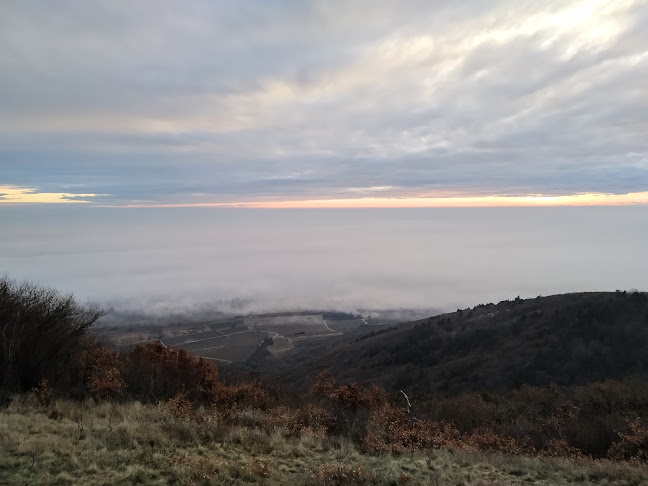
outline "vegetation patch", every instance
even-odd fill
[[[468,392],[452,395],[412,393],[354,382],[339,383],[328,370],[320,373],[298,392],[275,379],[232,373],[226,381],[211,362],[157,342],[136,345],[127,351],[114,352],[87,331],[101,314],[51,290],[4,281],[1,286],[3,406],[0,410],[0,484],[298,484],[309,485],[428,484],[476,485],[497,484],[575,484],[638,485],[648,483],[648,384],[643,380],[607,381],[567,386],[523,386],[500,392]],[[413,328],[421,340],[426,335],[426,326]],[[42,340],[35,331],[41,328],[49,340]],[[28,346],[36,346],[37,352],[30,356]]]

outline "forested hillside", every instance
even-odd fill
[[[257,370],[279,373],[290,382],[302,383],[323,369],[328,369],[337,379],[380,384],[390,389],[405,389],[448,394],[454,394],[466,391],[503,391],[523,385],[545,386],[554,383],[560,385],[575,385],[607,379],[621,379],[647,376],[648,369],[648,294],[639,292],[565,294],[524,300],[519,298],[494,304],[486,304],[361,336],[295,349],[279,359],[267,360],[256,366]]]

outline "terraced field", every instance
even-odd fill
[[[333,332],[326,324],[321,314],[300,314],[298,315],[250,316],[246,318],[246,322],[249,327],[254,329],[272,332],[290,339],[302,336],[307,336],[327,334],[332,334]]]
[[[249,331],[249,328],[245,327],[235,327],[222,330],[220,330],[188,333],[168,338],[161,339],[164,345],[172,347],[182,347],[186,348],[193,343],[206,341],[212,339],[217,339],[234,333],[245,332]]]
[[[361,326],[366,325],[366,322],[362,319],[346,319],[344,320],[326,320],[327,326],[332,330],[338,332],[345,332],[353,330]]]
[[[235,330],[229,334],[222,334],[218,336],[213,336],[211,332],[207,333],[199,333],[186,336],[187,340],[183,343],[179,343],[173,346],[175,348],[182,348],[197,356],[228,362],[237,362],[244,361],[263,341],[268,336],[267,332],[253,330],[249,329]],[[209,337],[200,337],[204,334],[209,334]]]
[[[273,338],[273,343],[267,348],[270,353],[274,355],[278,355],[284,352],[288,351],[294,347],[292,341],[282,336],[278,336]]]
[[[223,319],[155,328],[164,345],[177,349],[184,349],[195,355],[224,363],[244,362],[266,338],[271,337],[274,343],[267,347],[273,355],[278,355],[291,349],[298,343],[335,336],[367,324],[363,319],[341,319],[329,316],[326,320],[321,313],[297,312],[298,313],[272,314],[241,316]],[[113,338],[115,349],[126,352],[130,351],[138,342],[131,340],[125,341],[121,335],[116,334]],[[150,335],[139,343],[153,342]],[[130,330],[129,337],[133,334]]]

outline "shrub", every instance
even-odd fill
[[[610,458],[618,460],[631,460],[648,461],[648,428],[642,425],[641,420],[638,418],[628,422],[629,432],[620,434],[621,440],[610,447],[608,454]]]
[[[406,450],[429,449],[461,445],[461,434],[453,425],[414,418],[404,412],[403,407],[398,407],[391,405],[386,405],[372,410],[367,427],[367,434],[363,441],[364,448],[371,452],[386,453],[384,452],[400,453]]]
[[[108,398],[113,398],[122,393],[127,386],[121,376],[120,368],[120,362],[118,354],[111,351],[104,346],[98,346],[87,350],[84,352],[86,373],[84,375],[84,381],[88,390],[96,400]]]
[[[166,410],[171,416],[184,419],[189,419],[194,416],[194,412],[193,407],[190,401],[189,401],[185,392],[181,392],[166,403],[165,408]]]
[[[141,400],[154,402],[171,398],[182,392],[186,391],[191,401],[199,403],[213,403],[223,396],[223,385],[220,381],[218,371],[213,365],[205,360],[196,358],[182,349],[174,350],[158,341],[144,345],[138,345],[121,359],[122,376],[132,396]]]
[[[312,471],[313,477],[317,482],[315,483],[325,486],[360,486],[374,483],[375,478],[373,474],[358,464],[334,464],[328,463],[320,466]]]

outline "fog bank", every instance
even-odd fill
[[[428,310],[452,310],[503,299],[588,290],[647,289],[648,207],[495,208],[327,210],[269,210],[194,208],[140,209],[73,207],[16,206],[0,209],[3,231],[0,240],[0,272],[14,278],[50,285],[108,308],[141,310],[158,314],[212,310],[237,314],[283,310],[322,309],[346,310],[402,308]]]

